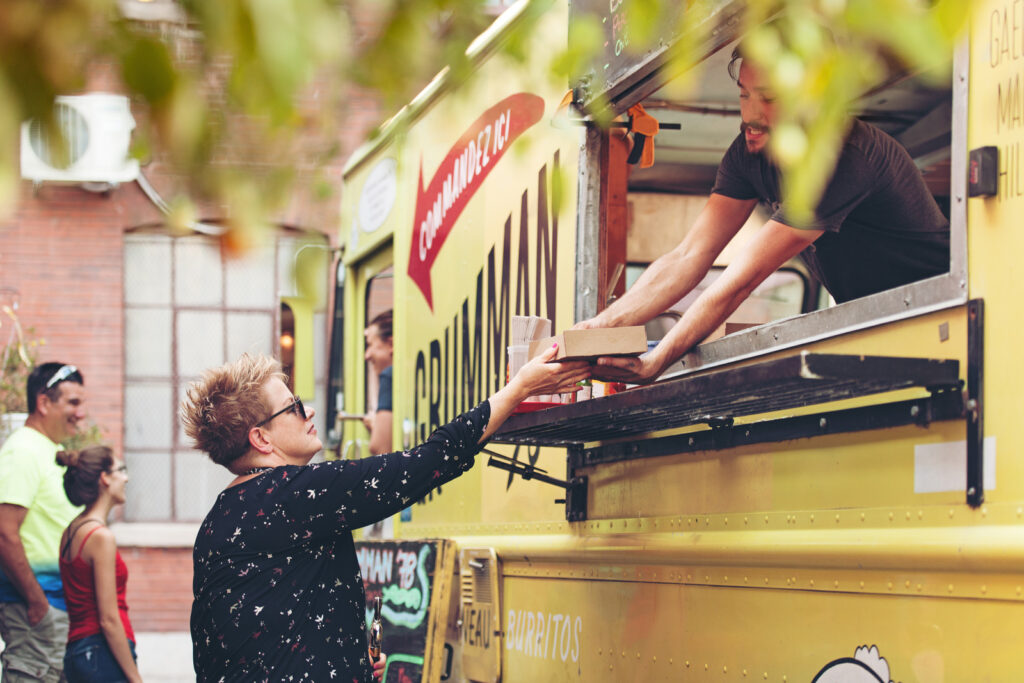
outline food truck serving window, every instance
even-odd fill
[[[967,49],[958,49],[950,74],[899,73],[850,104],[850,114],[887,133],[906,149],[951,228],[949,272],[837,304],[827,296],[808,296],[802,311],[779,311],[775,319],[751,321],[730,317],[734,334],[713,335],[661,375],[665,378],[936,310],[966,302],[966,151]],[[652,52],[605,54],[576,86],[577,103],[609,102],[614,114],[622,114],[638,103],[663,125],[655,138],[656,154],[652,167],[630,167],[625,197],[629,236],[622,259],[638,270],[679,243],[712,192],[719,164],[740,131],[739,89],[727,72],[738,34],[728,21],[730,3],[719,3],[718,30],[711,33],[697,77],[687,73],[692,87],[682,89],[667,74],[668,39]],[[586,159],[580,169],[580,191],[595,196],[613,196],[602,187],[611,173],[601,167],[601,148],[610,133],[589,136]],[[599,242],[586,233],[608,223],[608,206],[600,202],[581,202],[580,244]],[[594,292],[593,300],[577,299],[578,317],[587,319],[608,303],[596,299],[597,286],[587,287],[586,278],[598,275],[581,271],[578,292]],[[628,39],[628,32],[611,16],[606,50]],[[814,292],[817,282],[796,258],[785,265],[810,277],[805,291]],[[730,244],[714,265],[727,268],[736,247]],[[588,2],[574,4],[574,11],[586,13]],[[588,11],[608,13],[608,2]],[[733,243],[747,239],[742,230]],[[672,308],[685,309],[686,300]],[[765,215],[754,219],[761,226]]]

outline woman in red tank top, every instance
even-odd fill
[[[115,681],[142,682],[135,660],[134,634],[128,617],[126,599],[127,568],[117,549],[113,534],[105,525],[112,507],[125,503],[125,489],[128,478],[123,461],[114,457],[111,449],[105,446],[93,446],[76,453],[58,453],[58,462],[68,468],[64,477],[64,487],[70,501],[77,505],[86,505],[85,510],[71,522],[61,538],[60,570],[67,604],[70,626],[65,661],[65,675],[69,683],[111,683]]]

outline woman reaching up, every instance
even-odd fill
[[[315,413],[287,388],[277,362],[264,356],[248,356],[211,371],[190,387],[181,412],[186,433],[215,461],[237,476],[218,497],[199,530],[194,551],[194,596],[191,624],[197,680],[248,683],[255,680],[368,681],[383,674],[384,660],[370,661],[365,630],[365,598],[351,531],[391,516],[472,467],[475,455],[519,403],[530,395],[564,392],[589,375],[589,365],[581,362],[553,363],[554,347],[524,366],[511,382],[475,408],[436,430],[423,444],[402,452],[308,464],[322,446],[312,419]]]

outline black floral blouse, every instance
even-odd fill
[[[350,461],[333,461],[303,466],[280,466],[222,492],[201,526],[194,547],[194,600],[191,617],[194,665],[199,682],[310,681],[370,682],[372,671],[367,650],[363,585],[350,531],[391,516],[472,467],[491,412],[487,401],[436,430],[425,443],[411,450]]]

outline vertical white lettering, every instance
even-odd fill
[[[461,189],[459,180],[461,156],[454,158],[451,174],[451,184],[452,202],[454,203],[461,193]]]
[[[432,211],[433,215],[432,230],[433,230],[432,239],[435,237],[443,221],[444,215],[441,205],[442,198],[439,195],[435,200]]]
[[[533,655],[535,620],[535,616],[533,612],[528,612],[527,615],[526,627],[524,630],[524,652],[529,655]]]
[[[419,247],[418,254],[421,261],[425,260],[429,247],[427,243],[429,227],[429,214],[420,224],[419,241]]]
[[[552,627],[552,622],[554,619],[554,615],[550,615],[547,620],[547,627],[545,637],[545,641],[543,657],[547,659],[548,653],[548,643],[549,643],[552,631],[557,631],[557,626]],[[557,639],[557,632],[555,636]]]
[[[468,172],[468,150],[466,150],[459,156],[459,195],[463,192],[468,184],[468,180],[467,176]]]
[[[468,165],[467,178],[467,183],[472,182],[475,176],[480,174],[478,152],[475,140],[471,140],[467,148],[467,161]]]
[[[552,650],[552,658],[556,657],[558,642],[558,628],[562,618],[562,614],[553,614],[549,621],[549,628],[553,633],[555,641]]]
[[[574,662],[578,662],[580,653],[580,638],[582,627],[582,617],[577,616],[574,622],[574,643],[571,657]]]
[[[502,113],[495,122],[492,148],[492,152],[496,154],[500,151],[503,145],[502,142],[502,126],[504,118],[504,113]]]
[[[544,612],[537,611],[536,614],[537,630],[535,656],[546,657],[547,644],[546,639],[546,622]],[[541,651],[541,646],[543,643],[543,654]]]
[[[482,165],[485,167],[490,163],[490,152],[491,126],[490,124],[481,132],[480,136],[484,137],[484,141],[480,144],[478,135],[478,147],[482,152],[483,158]]]
[[[562,627],[559,639],[560,651],[562,661],[565,662],[568,657],[570,642],[570,619],[569,615],[564,615],[562,622]]]
[[[508,621],[506,631],[506,650],[512,650],[514,645],[514,634],[516,619],[514,610],[510,609],[508,615]]]
[[[442,193],[443,200],[442,204],[445,212],[449,211],[454,201],[453,193],[452,191],[453,179],[451,174],[446,176],[443,184]]]

